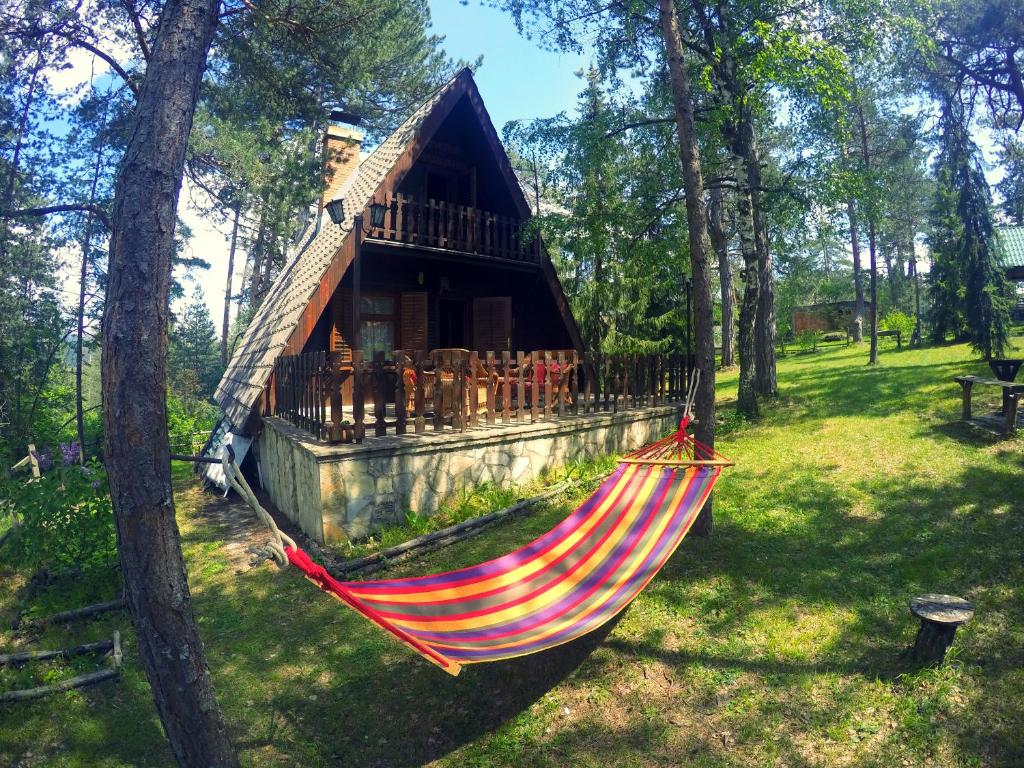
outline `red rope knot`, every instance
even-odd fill
[[[684,415],[680,422],[678,430],[675,436],[675,441],[679,444],[685,443],[689,438],[687,432],[687,428],[691,420],[690,415]]]

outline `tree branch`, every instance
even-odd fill
[[[75,46],[92,53],[107,63],[121,78],[132,92],[137,99],[139,96],[139,91],[138,87],[130,78],[127,72],[113,57],[87,41],[77,38],[72,38],[69,42]]]
[[[84,212],[93,214],[104,226],[108,231],[112,231],[112,223],[106,212],[98,206],[89,204],[65,204],[59,205],[22,209],[0,212],[0,218],[17,218],[25,216],[40,217],[55,213],[74,212]]]
[[[151,56],[151,52],[148,44],[146,40],[144,31],[142,27],[139,15],[132,0],[122,0],[122,4],[129,16],[135,29],[137,41],[144,59],[148,62]]]

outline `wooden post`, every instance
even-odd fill
[[[559,418],[563,418],[565,414],[565,399],[564,395],[568,390],[568,380],[565,355],[563,350],[559,350],[557,354],[557,362],[559,373],[559,378],[557,392],[555,396],[557,401],[557,414]]]
[[[552,417],[552,368],[553,358],[549,349],[543,352],[544,360],[544,402],[543,417],[546,421],[550,421]]]
[[[469,356],[468,369],[464,386],[466,390],[466,396],[467,406],[469,410],[468,417],[469,427],[476,427],[478,420],[479,390],[479,355],[477,351],[471,351]]]
[[[495,422],[495,384],[497,380],[497,374],[495,362],[495,355],[493,351],[488,351],[486,354],[486,423],[492,426]]]
[[[362,351],[361,334],[361,275],[363,216],[361,212],[354,218],[354,237],[352,271],[352,306],[353,314],[352,349]]]
[[[466,391],[466,367],[465,360],[460,352],[454,354],[452,362],[453,376],[453,428],[464,433],[466,426],[466,408],[467,404]]]
[[[371,379],[374,404],[374,429],[376,437],[386,435],[386,405],[387,393],[384,372],[384,353],[381,349],[373,354]]]
[[[435,432],[444,430],[444,404],[443,389],[446,386],[442,379],[442,353],[436,350],[433,352],[434,372],[434,384],[433,401],[434,412],[433,423]]]
[[[521,423],[525,421],[526,396],[525,393],[526,390],[524,377],[525,375],[525,355],[521,350],[516,352],[516,375],[517,397],[516,420]]]
[[[397,435],[404,435],[407,430],[407,396],[405,390],[405,379],[404,374],[410,360],[402,350],[395,350],[394,355],[396,380],[395,393],[395,426]]]
[[[364,362],[362,349],[352,349],[353,385],[353,431],[355,443],[362,443],[365,437],[365,425],[364,421],[365,399]]]
[[[34,478],[39,478],[41,475],[37,451],[34,443],[28,443],[28,453],[32,474]]]
[[[584,382],[583,411],[585,415],[592,412],[593,405],[591,401],[591,397],[594,390],[593,372],[594,368],[591,359],[584,355],[582,359]]]
[[[507,425],[512,417],[511,408],[511,388],[512,368],[510,351],[506,350],[501,353],[502,375],[502,423]]]
[[[331,370],[330,379],[331,437],[331,441],[340,441],[342,437],[343,403],[342,394],[341,357],[340,353],[330,353],[329,357]]]
[[[1018,405],[1020,396],[1019,392],[1009,390],[1004,387],[1004,398],[1005,404],[1004,408],[1006,423],[1005,431],[1007,437],[1011,437],[1015,435],[1017,426]]]
[[[574,416],[579,414],[579,406],[578,402],[579,388],[580,362],[580,357],[577,351],[573,350],[571,353],[570,384],[571,412]]]
[[[415,420],[415,433],[420,434],[426,432],[425,415],[425,353],[422,349],[414,351],[415,369],[415,391],[414,398]]]

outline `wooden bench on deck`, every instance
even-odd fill
[[[979,419],[972,419],[972,395],[974,385],[996,386],[1002,388],[1002,415],[1003,419],[1002,432],[1007,438],[1016,434],[1018,410],[1020,397],[1024,390],[1024,384],[1015,384],[1014,382],[969,375],[955,377],[955,381],[962,386],[962,420],[977,422],[982,426],[990,426],[986,422],[995,421],[998,425],[998,420],[993,418]]]

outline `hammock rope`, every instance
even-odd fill
[[[567,643],[599,627],[624,609],[663,567],[699,515],[723,468],[733,464],[688,433],[700,371],[692,379],[679,429],[675,433],[624,456],[619,466],[583,504],[546,534],[506,556],[455,571],[398,579],[339,582],[282,532],[258,500],[228,451],[222,460],[229,482],[271,532],[274,558],[280,566],[290,563],[318,588],[354,610],[451,675],[457,675],[464,664],[506,659],[533,653]]]

